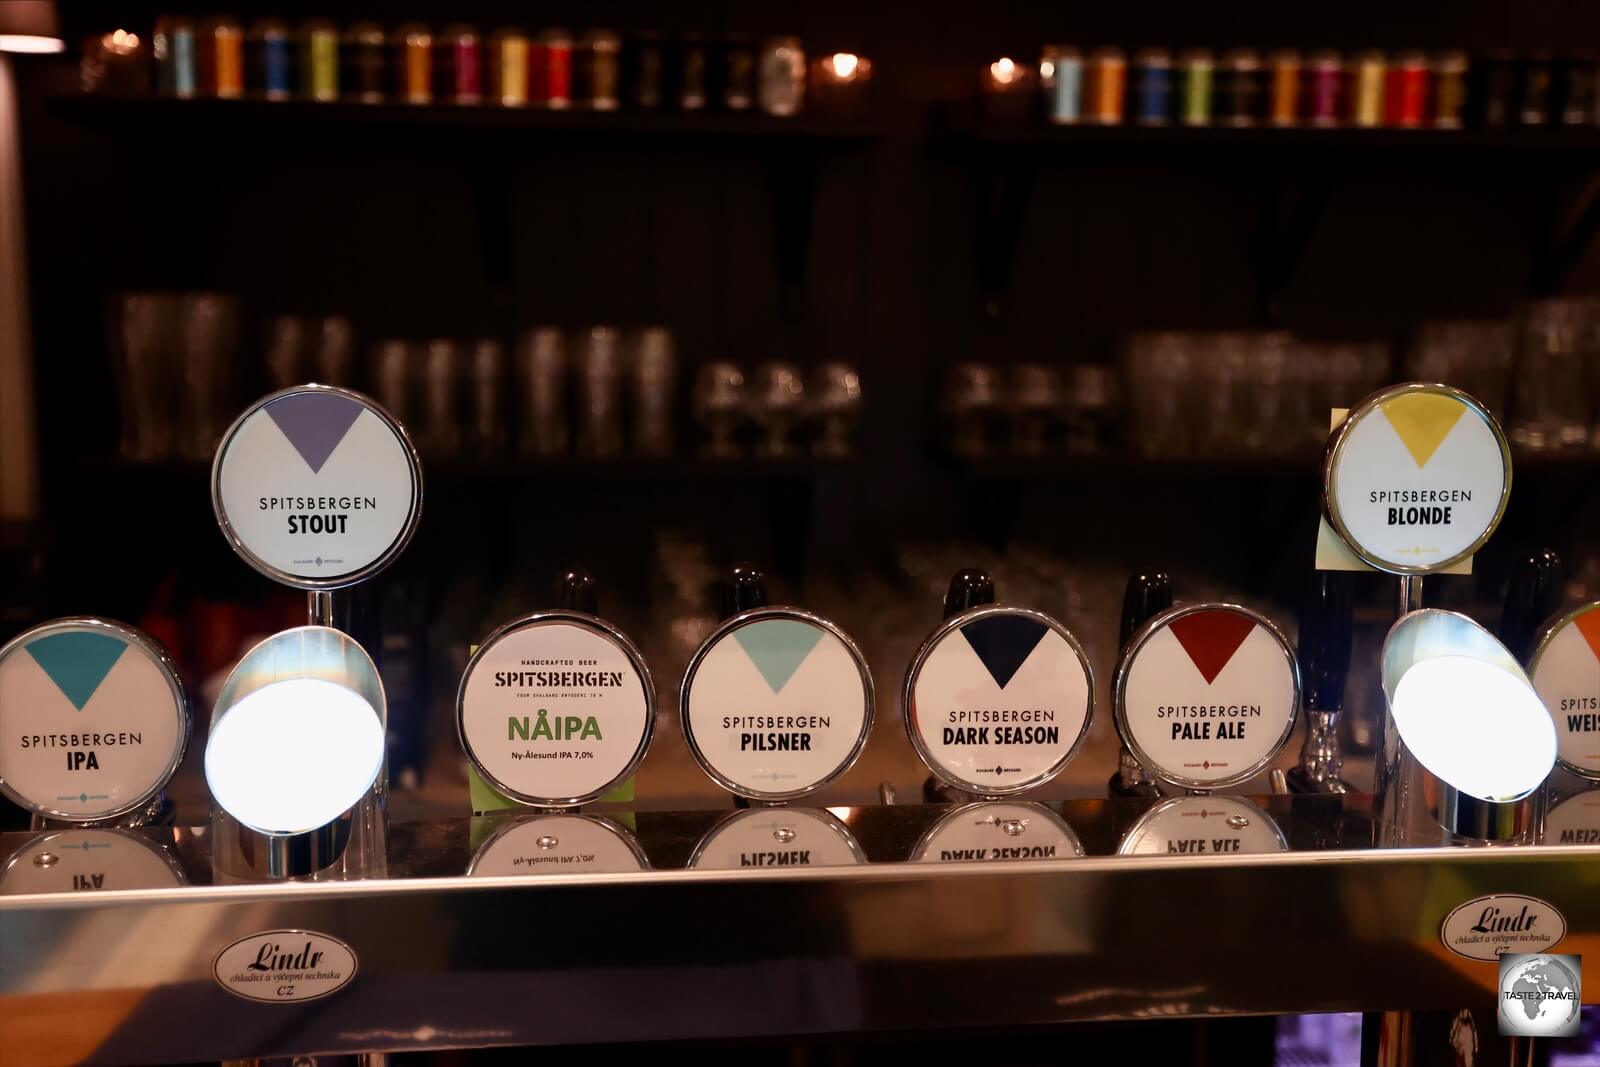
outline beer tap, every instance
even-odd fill
[[[1133,634],[1150,619],[1171,607],[1173,602],[1171,578],[1164,570],[1142,571],[1131,576],[1126,586],[1119,627],[1119,648],[1125,648]],[[1129,797],[1155,797],[1160,795],[1154,779],[1133,755],[1125,743],[1120,746],[1118,769],[1109,780],[1108,787],[1112,796]]]
[[[943,618],[947,620],[971,608],[994,603],[996,598],[994,579],[986,572],[977,568],[964,568],[952,576],[943,601]],[[974,795],[942,782],[935,775],[929,774],[923,785],[923,798],[925,803],[962,803],[973,799]]]
[[[1351,789],[1340,776],[1343,762],[1338,735],[1351,656],[1353,633],[1352,603],[1345,573],[1319,570],[1301,612],[1298,651],[1308,729],[1298,766],[1287,772],[1288,788],[1295,793],[1347,793]]]

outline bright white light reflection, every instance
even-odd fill
[[[1523,796],[1538,786],[1551,770],[1557,745],[1552,719],[1534,691],[1510,673],[1487,662],[1466,656],[1442,656],[1419,661],[1406,671],[1395,688],[1391,704],[1397,728],[1406,745],[1428,770],[1464,793],[1485,800],[1508,800]]]
[[[334,683],[318,679],[292,679],[271,684],[246,696],[214,723],[204,760],[207,782],[217,803],[240,823],[259,832],[280,834],[301,833],[326,825],[354,805],[374,782],[384,756],[384,732],[374,709],[359,695]]]
[[[42,36],[21,34],[0,34],[0,52],[31,54],[54,54],[64,51],[65,45],[63,39]]]

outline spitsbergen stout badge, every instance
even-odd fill
[[[640,652],[626,637],[602,620],[578,611],[537,612],[506,624],[484,641],[467,666],[457,696],[458,731],[464,751],[487,781],[507,796],[533,806],[569,807],[595,800],[633,773],[646,753],[653,728],[654,686]]]
[[[1562,617],[1543,634],[1530,661],[1528,673],[1537,693],[1554,719],[1558,740],[1558,759],[1565,768],[1588,779],[1600,780],[1600,602],[1587,604]]]
[[[904,718],[911,743],[928,767],[947,784],[987,797],[1009,796],[1049,781],[1065,767],[1085,738],[1093,709],[1093,675],[1080,645],[1060,623],[1040,612],[991,604],[958,614],[945,621],[922,646],[909,668],[901,694]]]
[[[135,811],[155,799],[180,764],[189,738],[190,720],[185,694],[169,657],[153,639],[133,627],[99,618],[75,617],[51,621],[21,634],[0,648],[0,792],[36,814],[76,822],[104,820]]]
[[[1113,683],[1113,704],[1118,731],[1130,750],[1151,773],[1172,784],[1192,789],[1215,789],[1242,783],[1266,768],[1290,738],[1299,701],[1299,677],[1295,657],[1284,636],[1266,617],[1234,604],[1204,603],[1173,608],[1152,618],[1130,640],[1121,657]]]
[[[212,466],[212,497],[218,523],[237,553],[256,570],[284,584],[312,590],[346,587],[382,570],[406,547],[420,519],[422,484],[420,461],[402,426],[372,400],[350,390],[306,384],[272,394],[248,408],[225,433]]]
[[[681,723],[692,754],[712,779],[736,795],[775,802],[803,796],[838,778],[855,762],[866,742],[873,719],[872,679],[856,645],[833,623],[797,608],[758,608],[731,617],[706,640],[689,665],[680,694]]]
[[[1470,556],[1486,542],[1504,514],[1512,479],[1511,452],[1500,426],[1481,403],[1459,390],[1443,385],[1412,383],[1381,390],[1353,408],[1330,440],[1324,462],[1324,507],[1330,524],[1362,561],[1380,570],[1402,574],[1425,574],[1444,569]]]

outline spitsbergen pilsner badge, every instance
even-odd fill
[[[420,462],[402,426],[372,400],[350,390],[306,384],[272,394],[248,408],[225,433],[212,466],[212,494],[217,520],[236,552],[257,570],[284,584],[309,589],[331,589],[353,584],[381,570],[402,551],[417,527],[423,498]]]
[[[1131,638],[1122,655],[1113,684],[1113,699],[1117,728],[1128,748],[1151,773],[1174,785],[1200,790],[1221,788],[1243,782],[1266,768],[1290,738],[1299,701],[1299,678],[1295,657],[1282,633],[1265,617],[1235,604],[1205,603],[1174,608],[1154,617]]]
[[[1511,486],[1511,452],[1501,428],[1483,405],[1459,390],[1443,385],[1413,383],[1385,389],[1358,404],[1331,437],[1324,463],[1324,508],[1331,526],[1365,564],[1390,573],[1424,574],[1446,568],[1473,554],[1488,538],[1503,516]]]
[[[641,654],[625,636],[600,619],[582,612],[558,610],[533,614],[508,623],[485,640],[467,666],[458,693],[458,731],[465,752],[487,781],[511,798],[537,807],[569,807],[595,800],[634,772],[648,748],[654,720],[654,686]]]
[[[1046,782],[1062,770],[1085,738],[1093,707],[1093,681],[1086,656],[1072,635],[1051,617],[1025,609],[990,604],[948,618],[923,645],[909,668],[902,692],[904,716],[912,744],[927,766],[946,783],[987,798],[1014,794]]]
[[[1531,659],[1528,672],[1535,689],[1554,719],[1558,740],[1558,759],[1568,770],[1587,778],[1600,780],[1600,602],[1588,604],[1562,617],[1544,633]]]
[[[701,647],[688,668],[680,696],[681,721],[692,753],[708,775],[729,791],[750,799],[783,800],[805,795],[844,774],[863,749],[872,723],[873,700],[870,674],[858,648],[833,623],[795,608],[756,608],[728,619]]]
[[[51,621],[21,634],[0,648],[0,792],[36,814],[77,822],[104,820],[134,811],[155,799],[180,764],[189,737],[190,721],[185,695],[170,659],[154,640],[133,627],[98,618],[76,617]]]

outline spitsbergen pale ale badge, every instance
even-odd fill
[[[485,640],[467,666],[458,693],[458,732],[465,752],[489,784],[515,800],[535,806],[570,807],[596,799],[633,773],[647,751],[654,719],[654,687],[641,655],[626,637],[597,618],[579,612],[540,612],[508,623]]]
[[[1246,608],[1223,603],[1206,603],[1173,608],[1153,618],[1128,641],[1113,681],[1113,702],[1117,728],[1128,748],[1151,773],[1169,783],[1192,789],[1215,789],[1238,784],[1264,771],[1289,739],[1299,703],[1298,666],[1285,637],[1268,619]]]
[[[1510,450],[1500,426],[1481,403],[1459,390],[1443,385],[1413,383],[1382,390],[1355,406],[1331,438],[1324,461],[1324,507],[1331,526],[1363,562],[1380,570],[1403,574],[1424,574],[1447,568],[1476,552],[1490,536],[1504,514],[1512,479]]]
[[[1559,620],[1544,633],[1531,659],[1528,672],[1535,689],[1555,721],[1558,743],[1558,759],[1568,770],[1587,778],[1600,780],[1600,601],[1582,606]]]
[[[256,570],[284,584],[307,589],[329,589],[350,585],[381,570],[405,548],[419,520],[423,489],[420,462],[402,426],[372,400],[358,393],[328,386],[304,385],[274,393],[248,408],[225,433],[212,466],[212,496],[217,519],[234,550]]]
[[[1288,843],[1277,823],[1260,807],[1239,797],[1223,796],[1185,796],[1163,799],[1142,815],[1124,834],[1117,848],[1118,855],[1227,855],[1266,854],[1288,851]]]
[[[358,964],[354,950],[338,939],[315,931],[287,929],[266,931],[241,939],[222,950],[213,962],[214,979],[224,989],[243,998],[268,1003],[297,1003],[324,998],[342,989],[355,977]]]
[[[0,792],[36,814],[78,822],[107,819],[138,809],[156,798],[181,763],[191,728],[186,700],[173,664],[158,644],[138,629],[103,619],[76,617],[51,621],[21,634],[0,648]]]

